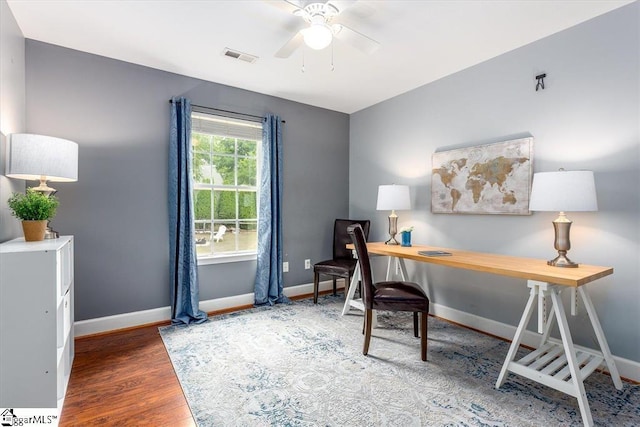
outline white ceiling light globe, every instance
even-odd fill
[[[332,39],[332,32],[329,26],[324,23],[312,23],[310,27],[304,30],[303,34],[304,38],[305,44],[311,48],[316,50],[320,50],[325,48],[331,43]]]

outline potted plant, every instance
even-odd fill
[[[54,196],[49,196],[32,189],[27,189],[26,194],[19,193],[15,193],[8,199],[8,203],[13,215],[21,220],[25,239],[25,241],[39,241],[44,239],[48,220],[54,217],[59,203],[58,199]]]

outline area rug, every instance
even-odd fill
[[[583,426],[577,399],[512,374],[499,390],[494,387],[508,348],[508,343],[435,318],[429,318],[428,362],[420,361],[420,340],[413,336],[411,313],[380,313],[378,327],[374,329],[368,356],[362,356],[362,314],[356,311],[341,317],[343,297],[321,297],[315,306],[310,299],[266,308],[257,308],[211,318],[201,325],[161,327],[160,332],[195,420],[198,426],[560,426]],[[626,383],[622,391],[617,391],[608,375],[595,371],[585,383],[595,426],[636,426],[640,424],[640,386]]]

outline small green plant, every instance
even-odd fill
[[[54,217],[59,203],[58,199],[54,196],[48,196],[38,191],[28,188],[26,194],[18,193],[13,193],[8,200],[8,204],[14,216],[22,220],[48,220]]]

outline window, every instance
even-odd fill
[[[260,174],[258,161],[263,124],[234,118],[223,117],[197,111],[192,111],[192,170],[194,182],[195,238],[198,258],[220,259],[228,261],[255,257],[257,246],[258,200],[258,186]]]

